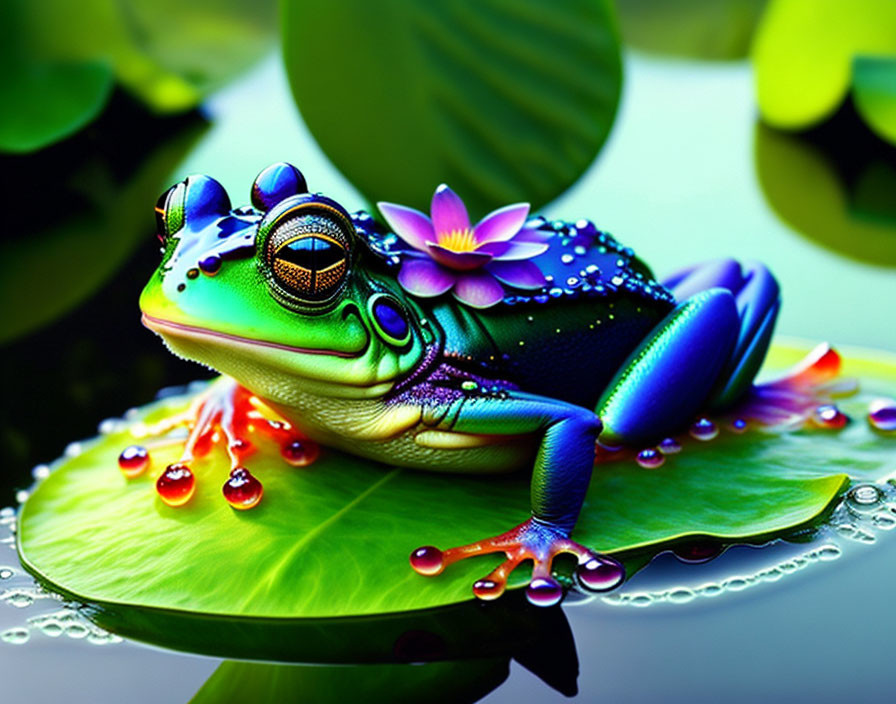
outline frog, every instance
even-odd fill
[[[436,576],[456,561],[501,552],[505,561],[471,586],[476,598],[493,601],[505,592],[510,574],[523,562],[533,565],[525,593],[531,603],[548,607],[562,600],[565,588],[552,569],[557,555],[573,555],[577,584],[589,593],[613,590],[626,579],[622,562],[572,540],[598,452],[654,446],[684,429],[703,413],[731,408],[748,394],[767,350],[780,306],[779,283],[763,264],[722,259],[685,268],[660,283],[636,253],[586,219],[570,222],[526,214],[518,229],[537,245],[531,260],[543,279],[522,286],[502,285],[500,300],[486,307],[470,305],[447,292],[427,297],[411,293],[400,283],[400,266],[414,255],[384,217],[363,210],[351,213],[329,196],[310,192],[300,169],[283,161],[265,168],[252,182],[249,205],[233,207],[224,186],[209,176],[192,175],[164,192],[155,209],[162,259],[140,296],[142,321],[174,354],[210,367],[222,375],[186,414],[191,429],[182,460],[167,477],[184,477],[201,449],[221,437],[231,458],[230,489],[253,487],[245,460],[252,417],[293,449],[321,445],[389,465],[423,471],[485,474],[531,472],[531,503],[527,516],[505,533],[444,550],[428,544],[412,550],[409,565],[423,577]],[[261,493],[250,491],[246,506],[254,505]]]

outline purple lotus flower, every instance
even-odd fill
[[[502,284],[521,289],[536,289],[544,286],[545,278],[540,269],[530,259],[544,252],[548,247],[544,233],[523,227],[529,212],[529,204],[522,203],[505,206],[487,215],[476,226],[471,226],[467,211],[460,197],[443,183],[435,191],[431,206],[431,219],[418,210],[395,204],[380,202],[378,207],[395,234],[414,249],[404,257],[398,277],[400,285],[411,294],[420,297],[434,297],[449,291],[460,301],[475,308],[487,308],[501,301],[506,293]]]

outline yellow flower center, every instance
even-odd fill
[[[474,251],[476,247],[473,230],[469,228],[455,230],[445,233],[439,233],[438,244],[454,252],[465,252]]]

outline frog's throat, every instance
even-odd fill
[[[352,359],[362,357],[367,350],[370,344],[364,345],[356,351],[347,351],[324,349],[305,348],[262,340],[255,339],[165,320],[153,317],[144,313],[142,317],[142,324],[154,332],[161,334],[167,332],[182,336],[207,337],[258,347],[265,347],[302,354],[332,356]]]

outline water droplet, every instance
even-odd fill
[[[876,527],[877,527],[883,530],[890,530],[896,527],[896,518],[890,515],[884,514],[876,514],[872,519]]]
[[[896,431],[896,401],[885,399],[877,399],[870,405],[868,417],[868,421],[872,427],[879,431],[886,432],[892,432]]]
[[[639,593],[631,596],[629,603],[633,606],[643,608],[651,605],[654,601],[653,597],[646,593]]]
[[[814,412],[812,418],[815,425],[821,428],[833,430],[838,430],[844,428],[850,419],[833,404],[825,404],[817,407]]]
[[[847,497],[848,501],[857,506],[862,507],[874,506],[880,502],[883,496],[882,491],[876,486],[872,484],[865,484],[856,486],[849,490]]]
[[[837,545],[829,544],[821,547],[816,551],[819,560],[824,561],[831,561],[839,558],[842,554],[841,550]]]
[[[252,508],[261,501],[263,494],[263,486],[248,470],[242,467],[236,467],[231,471],[230,476],[223,486],[222,493],[229,504],[235,509],[244,510]]]
[[[640,451],[636,458],[637,463],[642,467],[649,469],[654,469],[659,467],[664,463],[665,459],[664,454],[660,452],[657,448],[647,448]]]
[[[568,265],[574,262],[575,258],[573,255],[569,254],[563,254],[561,257],[561,262]]]
[[[785,575],[778,567],[773,567],[762,571],[756,576],[761,580],[769,582],[774,582],[779,580]]]
[[[470,391],[474,391],[479,388],[477,382],[470,380],[466,380],[462,382],[461,387],[464,390]]]
[[[65,635],[73,639],[82,639],[88,636],[89,630],[86,626],[80,623],[72,623],[65,628]]]
[[[298,467],[302,466],[306,466],[314,462],[317,458],[319,454],[319,448],[316,443],[305,440],[295,440],[284,445],[281,449],[281,453],[284,458],[290,465]]]
[[[118,457],[118,464],[120,469],[124,476],[130,479],[138,476],[146,470],[150,463],[150,456],[148,451],[144,446],[136,445],[132,445],[125,448]]]
[[[59,637],[63,632],[63,627],[58,621],[50,620],[41,625],[41,630],[44,635],[53,638]]]
[[[667,596],[667,600],[671,602],[671,603],[680,604],[688,603],[696,598],[697,594],[689,588],[683,587],[679,587],[670,591]]]
[[[204,275],[213,276],[220,270],[222,263],[222,258],[216,254],[211,254],[199,260],[198,264],[199,270],[201,270]]]
[[[725,591],[721,585],[714,583],[709,583],[698,588],[697,592],[700,596],[709,597],[714,597],[721,594]]]
[[[595,557],[588,560],[577,567],[576,574],[580,584],[589,591],[605,591],[615,588],[624,580],[625,570],[622,564],[613,559],[604,557],[600,558]]]
[[[83,445],[79,442],[73,442],[66,446],[64,452],[65,456],[70,457],[76,457],[80,455],[83,451]]]
[[[472,590],[477,598],[484,600],[492,600],[498,598],[504,591],[505,587],[504,583],[499,583],[489,579],[484,579],[476,581],[473,585]]]
[[[9,579],[15,575],[15,569],[8,567],[0,567],[0,579]]]
[[[440,573],[444,567],[443,560],[443,555],[440,550],[432,546],[422,546],[412,552],[409,559],[412,567],[417,573],[427,576],[435,575]]]
[[[701,441],[708,441],[714,439],[718,434],[718,428],[709,418],[701,417],[696,420],[691,426],[688,433],[694,438]]]
[[[30,630],[28,629],[19,627],[5,630],[0,635],[0,639],[7,643],[17,645],[26,643],[30,638]]]
[[[6,506],[0,509],[0,518],[4,518],[11,517],[15,516],[16,512],[15,508]]]
[[[681,451],[681,445],[673,438],[665,438],[658,444],[657,449],[665,455],[675,454]]]
[[[178,507],[188,502],[195,491],[195,477],[187,465],[182,463],[175,463],[168,466],[156,481],[157,492],[164,503],[172,507]]]
[[[748,577],[733,577],[726,580],[723,584],[724,588],[730,591],[740,591],[749,588],[751,581]]]
[[[563,596],[563,590],[559,583],[551,577],[539,577],[532,580],[527,588],[526,593],[527,600],[534,605],[547,607],[552,606],[560,602]]]
[[[576,255],[580,256],[584,256],[587,252],[587,250],[585,246],[581,245],[578,245],[574,247],[574,251]]]
[[[747,421],[741,418],[737,418],[732,421],[730,425],[732,431],[739,434],[745,432],[747,429]]]
[[[18,608],[26,608],[34,603],[34,596],[28,592],[20,590],[14,590],[3,595],[3,599],[9,604]]]
[[[15,496],[17,503],[22,504],[26,502],[29,497],[29,492],[25,490],[17,491]]]

